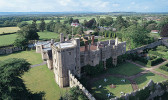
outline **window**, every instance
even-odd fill
[[[71,55],[71,52],[69,52],[69,55]]]

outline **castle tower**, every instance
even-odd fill
[[[73,74],[79,77],[80,77],[80,70],[81,72],[80,63],[80,40],[78,39],[73,39],[72,41],[61,43],[56,43],[51,47],[53,47],[52,49],[53,61],[53,65],[55,77],[56,82],[61,88],[69,86],[69,76],[68,71],[70,70],[72,73]]]

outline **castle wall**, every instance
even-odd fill
[[[71,72],[70,70],[69,73],[69,82],[70,80],[69,85],[71,88],[74,87],[78,86],[80,90],[82,90],[84,94],[88,97],[89,100],[96,100],[89,92],[81,83],[77,80]]]
[[[4,48],[0,48],[0,55],[9,54],[19,51],[20,51],[24,50],[20,47],[8,47]]]
[[[155,42],[154,42],[150,44],[143,46],[130,50],[126,51],[127,54],[134,53],[135,53],[142,50],[153,48],[162,44],[162,40],[160,40]]]

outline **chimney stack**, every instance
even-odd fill
[[[41,45],[42,49],[44,49],[44,45]]]
[[[85,41],[85,51],[88,51],[88,41]]]
[[[94,43],[94,35],[92,35],[92,46]]]
[[[64,42],[64,34],[62,33],[60,33],[60,41],[61,43]]]

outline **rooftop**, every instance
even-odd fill
[[[54,43],[55,46],[62,49],[73,47],[75,45],[72,43],[60,43],[56,42],[58,43]]]

